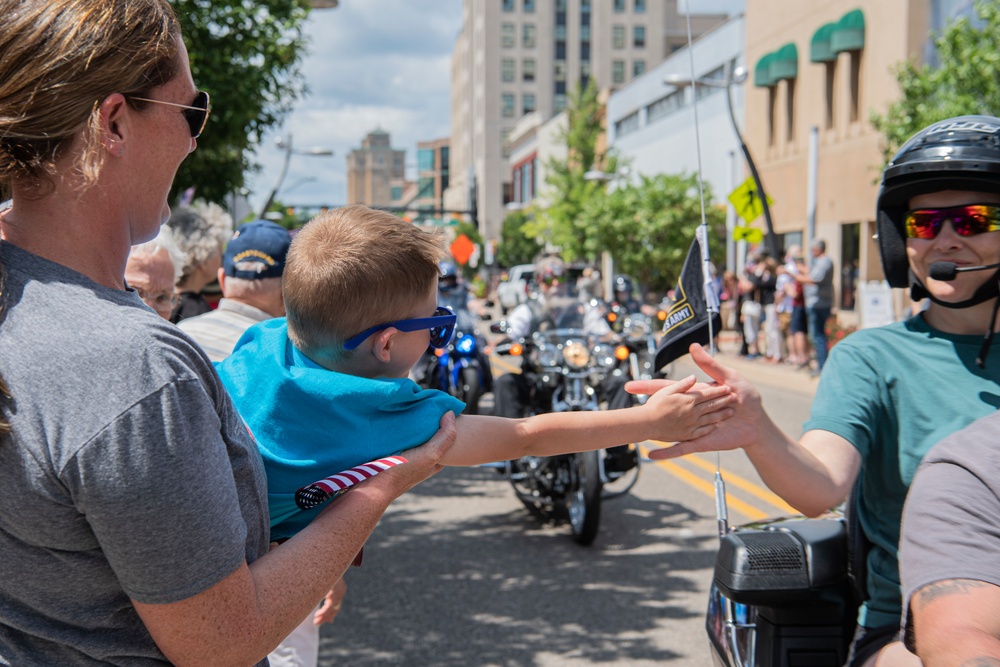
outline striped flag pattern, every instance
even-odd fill
[[[405,458],[397,455],[383,458],[363,464],[335,474],[313,483],[296,491],[295,498],[296,505],[302,510],[306,510],[314,508],[330,499],[336,498],[344,493],[352,486],[390,468],[408,462]]]

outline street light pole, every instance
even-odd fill
[[[277,138],[276,143],[278,147],[284,149],[285,155],[282,170],[278,180],[260,211],[258,218],[263,219],[271,206],[286,177],[292,154],[320,156],[331,156],[335,154],[331,149],[315,148],[303,151],[297,151],[293,149],[292,136],[289,132],[287,139]]]
[[[664,83],[678,87],[702,85],[708,87],[725,88],[727,99],[727,106],[733,130],[740,144],[741,149],[755,184],[757,194],[761,202],[767,232],[766,237],[768,252],[774,259],[779,259],[777,242],[766,193],[749,149],[737,124],[732,95],[732,87],[734,83],[741,83],[747,78],[746,70],[742,67],[738,67],[728,73],[727,80],[723,83],[705,79],[689,80],[675,75],[666,77]]]

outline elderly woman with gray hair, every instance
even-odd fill
[[[233,232],[232,218],[222,207],[213,203],[197,202],[191,206],[176,209],[166,224],[173,230],[175,240],[185,257],[180,277],[177,283],[178,301],[170,317],[170,322],[177,323],[183,319],[209,312],[211,307],[201,292],[213,282],[221,265],[222,249]]]

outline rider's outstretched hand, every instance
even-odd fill
[[[729,386],[698,383],[693,375],[675,382],[663,381],[634,382],[626,384],[626,389],[632,393],[644,393],[636,389],[654,390],[647,402],[641,409],[651,413],[654,424],[655,439],[669,441],[692,440],[709,434],[717,428],[717,424],[731,417],[734,410],[729,406],[734,401]]]
[[[767,418],[762,407],[759,392],[745,379],[734,370],[722,365],[699,344],[693,344],[688,348],[695,363],[720,386],[730,389],[727,419],[717,420],[708,427],[695,432],[688,438],[677,438],[678,442],[672,447],[656,450],[649,454],[652,459],[674,458],[695,452],[727,450],[753,445],[757,440]],[[653,388],[652,383],[660,383],[668,381],[647,381],[626,384],[626,389],[632,393],[644,393]],[[701,385],[697,385],[690,390],[695,392]]]

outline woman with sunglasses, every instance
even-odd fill
[[[903,502],[917,466],[932,445],[980,417],[995,412],[1000,391],[1000,352],[989,353],[989,340],[997,324],[997,312],[1000,251],[1000,118],[958,117],[937,123],[916,134],[904,145],[884,171],[877,204],[878,242],[887,279],[892,287],[911,287],[913,299],[930,299],[929,308],[905,321],[854,333],[833,348],[819,384],[811,412],[798,442],[783,433],[764,411],[758,391],[740,375],[716,362],[700,346],[692,346],[692,357],[711,377],[730,386],[738,397],[737,414],[709,436],[652,453],[653,458],[675,457],[691,452],[743,448],[769,487],[802,513],[813,517],[844,501],[858,482],[858,515],[870,548],[867,557],[867,599],[862,606],[849,664],[853,667],[921,664],[899,641],[901,598],[897,551]]]
[[[167,0],[0,0],[0,201],[10,195],[13,204],[0,213],[2,284],[0,433],[0,665],[246,665],[258,663],[312,610],[352,561],[390,501],[435,471],[455,432],[447,426],[429,445],[407,452],[409,462],[362,484],[287,544],[270,552],[264,474],[256,446],[209,362],[190,339],[147,307],[122,278],[130,246],[153,239],[170,212],[166,199],[178,164],[195,149],[208,114],[208,97],[195,88],[177,21]]]

